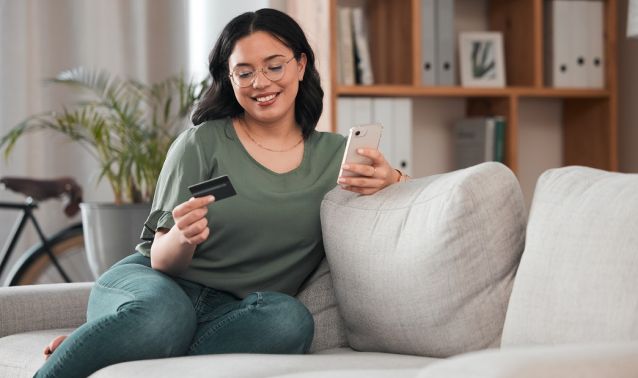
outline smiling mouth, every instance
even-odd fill
[[[259,103],[264,103],[272,100],[279,95],[276,92],[275,94],[271,94],[266,96],[256,97],[253,99]]]

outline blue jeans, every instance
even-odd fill
[[[87,322],[74,331],[52,354],[35,376],[40,377],[85,377],[106,366],[127,361],[189,355],[238,353],[302,354],[308,351],[314,335],[314,322],[311,314],[303,304],[291,296],[274,292],[255,292],[242,299],[227,293],[192,282],[169,276],[150,268],[150,259],[136,253],[118,262],[99,278],[92,289],[87,309]]]

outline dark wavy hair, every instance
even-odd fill
[[[296,60],[300,59],[302,53],[306,55],[307,61],[303,80],[299,84],[299,89],[295,101],[295,120],[301,127],[304,138],[308,137],[316,127],[323,108],[323,91],[320,84],[320,78],[315,66],[315,59],[314,54],[301,27],[289,16],[279,11],[268,8],[244,13],[236,17],[225,26],[209,56],[209,70],[211,77],[211,85],[197,105],[192,117],[193,124],[198,125],[209,120],[238,116],[244,113],[244,109],[240,105],[236,99],[229,76],[228,60],[238,40],[258,31],[269,33],[291,49]]]

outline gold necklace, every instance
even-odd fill
[[[245,125],[243,119],[239,117],[239,122],[242,127],[251,141],[260,147],[260,148],[273,152],[281,153],[290,151],[297,147],[297,146],[303,142],[303,135],[301,138],[298,142],[291,147],[287,149],[282,150],[278,150],[272,149],[262,145],[253,138],[248,130],[247,125]]]

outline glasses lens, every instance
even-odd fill
[[[285,61],[280,61],[278,62],[274,62],[265,67],[263,71],[265,75],[269,80],[274,81],[278,81],[284,76],[286,63]]]
[[[253,84],[259,71],[263,72],[264,76],[269,80],[274,82],[282,79],[285,73],[285,67],[292,59],[285,61],[285,60],[270,62],[268,65],[257,71],[244,68],[238,69],[232,72],[231,77],[234,83],[240,87],[247,87]]]
[[[241,87],[246,87],[251,85],[254,80],[255,75],[255,71],[243,69],[233,71],[231,76],[235,84]]]

